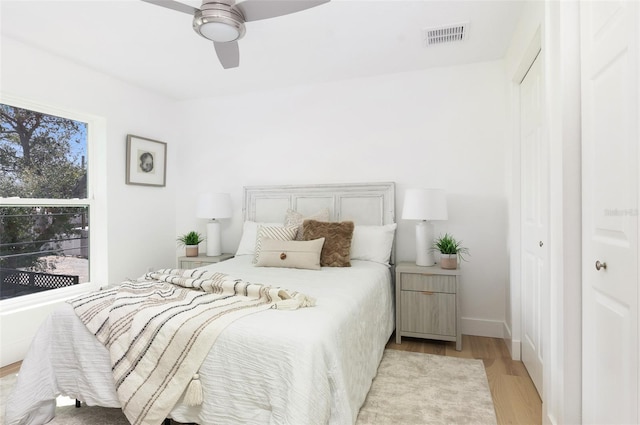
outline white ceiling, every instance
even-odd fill
[[[240,41],[240,68],[224,70],[218,62],[212,43],[197,35],[192,29],[189,15],[136,0],[97,1],[93,0],[60,1],[0,0],[1,37],[9,37],[33,46],[45,49],[68,59],[178,100],[199,98],[295,85],[340,80],[499,59],[503,57],[523,7],[524,1],[394,0],[338,0],[294,14],[246,24],[247,33]],[[470,22],[467,41],[428,47],[423,46],[423,28]],[[201,4],[197,1],[180,0],[197,7]]]

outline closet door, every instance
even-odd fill
[[[583,226],[583,354],[583,368],[582,395],[583,423],[601,424],[638,423],[639,372],[638,307],[638,149],[639,132],[638,91],[639,23],[637,5],[634,1],[607,2],[581,1],[582,106]]]
[[[521,266],[522,280],[522,341],[521,346],[522,360],[538,392],[542,397],[543,389],[543,344],[542,340],[543,322],[545,316],[543,294],[548,293],[549,271],[548,245],[549,219],[549,193],[548,189],[549,179],[548,139],[544,136],[543,123],[543,84],[540,54],[531,66],[520,85],[520,126],[522,183],[521,194],[522,262]]]

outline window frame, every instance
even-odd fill
[[[61,117],[87,123],[87,198],[81,199],[15,198],[0,198],[0,205],[12,207],[31,206],[56,206],[89,207],[89,281],[71,286],[0,300],[0,306],[4,314],[19,309],[63,301],[84,293],[99,289],[107,286],[107,245],[106,184],[107,178],[106,155],[106,122],[104,118],[68,110],[53,106],[38,103],[21,98],[0,93],[0,103],[37,112]]]

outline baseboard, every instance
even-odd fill
[[[480,336],[498,338],[504,338],[503,325],[504,322],[500,321],[489,320],[473,318],[463,317],[461,318],[462,326],[462,333],[466,335]]]
[[[503,328],[504,340],[508,350],[511,355],[512,356],[513,356],[512,337],[512,333],[510,328],[506,322],[503,322]]]
[[[511,330],[505,321],[503,325],[504,338],[505,342],[513,360],[521,360],[521,352],[520,350],[521,344],[519,340],[514,340],[512,334]]]
[[[480,336],[498,338],[504,339],[511,356],[513,360],[521,360],[521,341],[513,339],[511,330],[504,321],[497,321],[464,317],[460,320],[462,321],[462,333],[466,335]]]

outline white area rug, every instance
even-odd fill
[[[371,389],[357,419],[357,425],[388,425],[461,424],[496,424],[496,416],[482,360],[465,359],[393,350],[385,350],[384,356],[372,385]],[[59,396],[56,417],[50,424],[79,425],[125,425],[129,423],[119,409],[83,406],[77,410],[73,405],[73,400]],[[4,424],[4,409],[8,394],[15,381],[15,374],[0,379],[0,394],[2,401],[0,407],[0,424]]]
[[[398,425],[446,424],[496,424],[495,411],[484,367],[482,360],[457,358],[393,350],[386,350],[370,391],[357,419],[357,425],[389,424]]]

